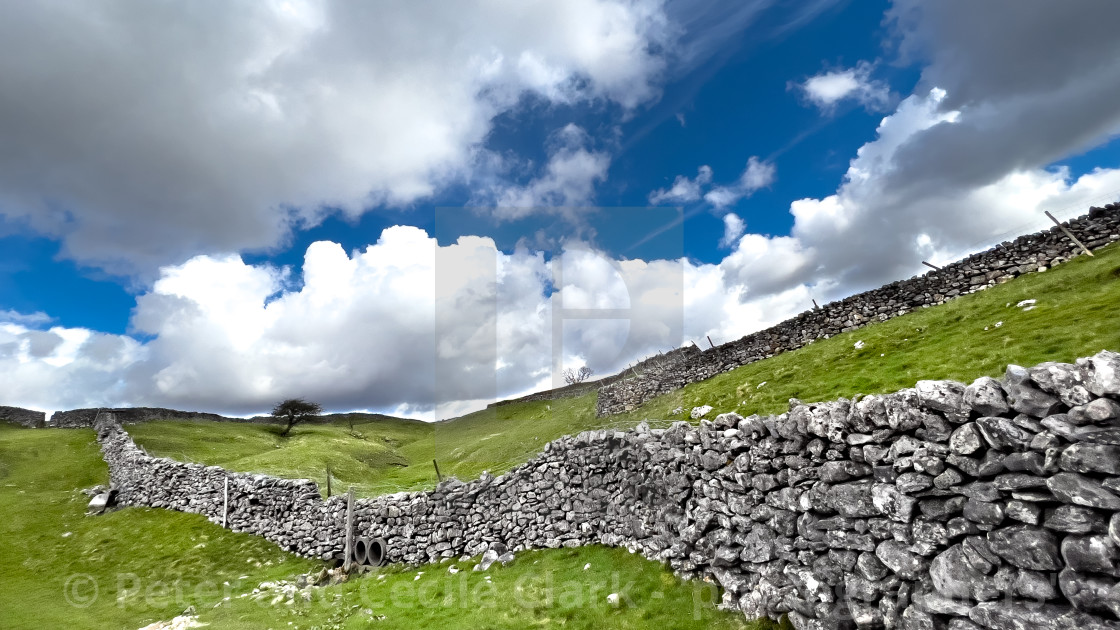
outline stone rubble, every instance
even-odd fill
[[[356,535],[384,538],[389,562],[418,565],[480,554],[487,567],[520,550],[600,544],[631,548],[686,577],[716,581],[724,589],[723,602],[750,618],[788,616],[797,629],[1020,630],[1073,629],[1120,630],[1120,478],[1117,466],[1120,430],[1120,354],[1104,351],[1072,364],[1048,363],[1029,368],[1009,365],[1003,379],[981,378],[970,384],[928,380],[895,393],[808,404],[793,400],[789,412],[773,417],[721,415],[695,426],[679,421],[667,429],[597,430],[555,440],[532,460],[497,478],[486,473],[470,483],[448,478],[430,492],[409,492],[355,501]],[[230,479],[229,528],[258,534],[295,553],[327,560],[341,558],[346,499],[322,500],[314,482],[240,473],[145,455],[108,413],[95,427],[120,502],[200,513],[221,523],[224,479]]]

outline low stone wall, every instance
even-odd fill
[[[386,539],[390,561],[417,564],[482,552],[499,543],[515,550],[537,547],[572,547],[593,543],[629,547],[688,576],[713,578],[725,588],[724,605],[741,610],[749,618],[788,614],[797,628],[1120,630],[1120,353],[1103,352],[1073,364],[1048,363],[1027,369],[1010,365],[1002,381],[984,377],[970,384],[928,380],[896,393],[808,405],[792,400],[790,412],[773,417],[722,415],[697,427],[680,422],[665,430],[593,431],[555,441],[533,460],[499,477],[446,481],[431,492],[403,493],[356,501],[356,533]],[[298,554],[327,559],[341,552],[345,506],[339,496],[323,502],[314,483],[243,474],[146,456],[109,415],[102,415],[96,428],[121,502],[201,513],[220,523],[225,479],[230,478],[230,528],[259,534]]]
[[[619,381],[637,376],[642,376],[648,373],[657,373],[669,366],[679,365],[681,361],[698,355],[701,351],[694,345],[690,345],[649,357],[619,373],[592,381],[574,384],[558,388],[536,392],[517,398],[497,401],[486,406],[490,408],[521,402],[542,401],[578,397]]]
[[[603,416],[629,411],[655,397],[735,368],[804,346],[816,339],[825,338],[908,313],[921,307],[939,304],[956,297],[989,287],[1022,274],[1042,269],[1080,254],[1082,250],[1056,227],[1047,231],[1024,236],[917,277],[892,283],[806,312],[767,329],[665,365],[640,377],[624,379],[600,388],[597,401],[597,414]],[[1097,249],[1120,239],[1120,202],[1100,208],[1091,208],[1088,213],[1063,224],[1090,249]]]
[[[134,408],[85,408],[55,412],[52,416],[49,426],[55,428],[88,428],[94,426],[94,420],[99,413],[112,413],[119,423],[130,424],[155,420],[204,420],[234,422],[252,422],[256,419],[233,418],[210,413],[185,411],[161,408],[136,407]]]
[[[30,428],[39,428],[45,426],[45,413],[16,407],[6,406],[0,406],[0,421],[6,421],[14,423]]]

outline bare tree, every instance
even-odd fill
[[[281,436],[286,436],[295,425],[308,419],[316,416],[322,413],[322,408],[319,404],[307,401],[299,398],[285,400],[277,404],[272,411],[271,415],[280,419],[284,420],[286,424],[285,429],[281,432]]]
[[[593,374],[593,370],[587,366],[582,366],[576,372],[569,368],[565,370],[563,376],[566,383],[570,385],[584,382],[589,377]]]

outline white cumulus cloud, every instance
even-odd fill
[[[660,0],[476,1],[445,3],[429,0],[370,4],[328,0],[322,1],[134,4],[114,0],[94,3],[15,3],[0,8],[0,57],[13,62],[0,64],[0,212],[64,243],[63,255],[115,271],[151,277],[158,265],[178,262],[193,254],[266,249],[281,243],[291,227],[315,222],[336,208],[355,216],[378,204],[405,207],[472,173],[494,118],[530,96],[551,103],[601,102],[627,110],[656,98],[672,37]],[[575,151],[556,164],[539,194],[564,198],[584,192],[559,181],[592,178],[604,168],[603,156]]]
[[[875,66],[863,60],[854,67],[828,71],[811,77],[796,85],[809,102],[826,112],[831,112],[841,100],[852,98],[871,111],[882,111],[890,106],[892,98],[889,85],[882,81],[870,78]]]

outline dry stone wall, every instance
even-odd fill
[[[601,544],[629,547],[688,576],[714,578],[725,590],[723,603],[751,617],[788,615],[798,630],[824,628],[932,630],[1119,630],[1120,612],[1120,354],[1106,351],[1073,364],[1046,363],[1030,368],[1009,366],[1003,379],[981,378],[970,384],[928,380],[896,393],[814,404],[791,401],[790,412],[772,417],[723,415],[695,426],[677,422],[668,429],[600,430],[558,439],[531,461],[503,475],[465,482],[449,479],[430,492],[403,493],[355,501],[356,534],[386,539],[389,561],[416,564],[497,550]],[[229,480],[229,528],[266,537],[286,549],[309,557],[341,557],[346,507],[340,496],[323,501],[314,482],[238,473],[148,456],[136,447],[111,414],[103,414],[95,426],[120,502],[200,513],[221,523],[225,483]]]
[[[648,357],[619,373],[592,381],[568,385],[563,387],[537,392],[517,398],[502,400],[489,404],[488,408],[523,402],[551,400],[578,397],[627,378],[645,375],[649,373],[658,373],[666,367],[678,365],[681,361],[699,354],[700,350],[694,345],[689,345],[680,348]]]
[[[775,326],[699,353],[677,356],[675,361],[665,363],[639,377],[620,380],[602,387],[598,392],[597,414],[604,416],[632,410],[650,399],[735,368],[804,346],[816,339],[825,338],[908,313],[924,306],[934,305],[1061,262],[1079,254],[1082,250],[1056,227],[1047,231],[1024,236],[918,277],[896,282],[808,311]],[[1090,209],[1089,213],[1066,222],[1065,226],[1090,249],[1096,249],[1120,239],[1120,203]]]
[[[5,406],[0,406],[0,421],[6,421],[18,424],[30,428],[39,428],[45,426],[45,420],[46,416],[44,412],[34,411],[17,407]]]
[[[95,418],[102,413],[112,413],[119,423],[128,424],[157,420],[205,420],[235,422],[250,422],[254,420],[227,417],[211,413],[184,411],[162,408],[136,407],[134,408],[111,408],[107,409],[89,408],[83,408],[56,412],[52,416],[48,426],[55,428],[88,428],[93,426]]]

